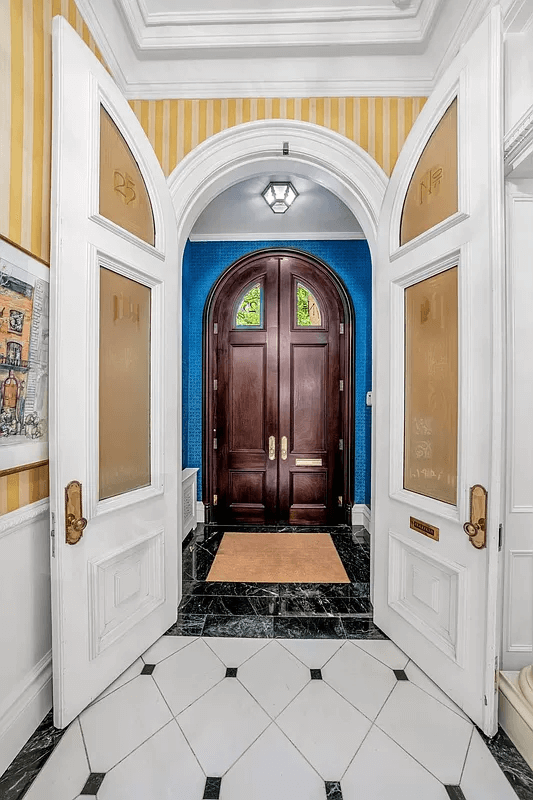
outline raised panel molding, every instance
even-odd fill
[[[164,553],[164,530],[161,528],[126,545],[100,560],[89,562],[88,571],[89,607],[90,611],[89,628],[89,638],[91,659],[95,658],[108,647],[122,637],[147,615],[164,602],[165,594],[163,557]]]
[[[452,660],[461,666],[463,657],[464,621],[466,617],[465,598],[465,571],[462,566],[431,556],[423,549],[389,529],[389,575],[388,602],[391,608],[430,640]]]
[[[509,550],[507,577],[506,584],[508,588],[507,635],[507,651],[512,652],[533,653],[533,550]]]

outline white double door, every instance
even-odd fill
[[[56,534],[52,565],[55,724],[63,727],[172,624],[177,614],[179,572],[180,469],[179,292],[180,270],[176,222],[166,181],[143,130],[111,78],[64,20],[54,20],[53,232],[51,334],[51,504]],[[463,48],[426,103],[402,151],[387,190],[379,224],[379,251],[375,260],[375,332],[373,536],[375,622],[488,733],[494,732],[498,535],[500,491],[502,349],[501,326],[502,237],[501,170],[501,33],[498,12],[492,13]],[[452,103],[457,108],[457,207],[449,216],[401,244],[402,212],[418,161]],[[455,386],[444,399],[433,393],[418,424],[411,385],[427,382],[414,357],[425,359],[414,322],[422,315],[436,328],[454,328],[437,341],[451,341],[456,363]],[[488,492],[486,547],[475,549],[462,527],[470,517],[470,486],[481,484]],[[447,435],[452,453],[443,472],[437,461],[421,463],[437,445],[426,408],[440,408],[451,403]],[[451,317],[437,287],[427,299],[424,281],[437,281],[452,277]],[[437,163],[429,166],[429,187],[449,179],[447,164],[444,177]],[[412,432],[427,440],[409,443]],[[428,176],[420,191],[427,200]],[[424,535],[438,528],[438,540]],[[123,166],[129,150],[132,166]],[[77,484],[82,486],[82,508]]]

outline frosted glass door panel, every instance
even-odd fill
[[[99,444],[99,491],[100,501],[151,484],[150,429],[150,288],[105,268],[101,268],[100,295]]]

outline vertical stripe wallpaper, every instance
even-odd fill
[[[4,178],[0,195],[0,236],[48,265],[49,259],[51,128],[51,17],[62,13],[103,64],[103,59],[89,30],[73,0],[0,0],[0,172]],[[182,100],[131,100],[130,104],[150,140],[167,177],[183,157],[202,141],[220,131],[247,121],[281,118],[309,121],[325,126],[346,136],[369,152],[389,176],[410,128],[425,103],[425,98],[379,97],[249,98]],[[3,473],[0,465],[0,515],[47,496],[48,492],[48,464]]]
[[[301,120],[322,125],[347,137],[365,149],[380,165],[389,177],[404,142],[427,98],[419,97],[322,97],[318,98],[245,98],[181,100],[131,100],[130,103],[152,145],[167,177],[186,154],[210,136],[235,125],[260,119],[288,119]]]

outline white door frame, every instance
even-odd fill
[[[210,137],[187,155],[176,167],[167,180],[176,213],[178,233],[180,268],[187,239],[198,216],[214,198],[227,188],[250,177],[283,171],[315,182],[326,188],[342,200],[358,220],[368,241],[372,263],[372,307],[374,303],[375,264],[377,256],[377,224],[385,192],[389,179],[379,165],[365,150],[342,135],[316,124],[286,120],[262,120],[236,126]],[[372,408],[371,498],[374,494],[375,433],[374,413]],[[289,156],[282,155],[284,142],[289,144]],[[372,340],[373,382],[376,359]]]

